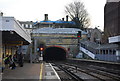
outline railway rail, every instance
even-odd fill
[[[82,66],[75,64],[67,63],[53,62],[52,64],[55,68],[58,73],[58,74],[61,78],[61,81],[120,81],[120,77],[118,73],[117,75],[117,69],[115,72],[107,70],[105,68],[92,65],[86,66],[82,65],[84,66],[80,65]]]
[[[62,81],[84,81],[79,77],[75,75],[75,74],[64,68],[60,65],[52,63],[52,64],[57,72],[61,80]]]

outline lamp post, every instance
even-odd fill
[[[30,45],[30,63],[32,63],[32,42]]]
[[[33,60],[32,56],[33,58],[32,52],[33,54],[33,36],[32,38],[33,30],[33,26],[32,24],[31,36],[31,41],[32,41],[30,45],[30,63],[32,63],[32,58]]]

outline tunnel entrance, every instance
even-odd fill
[[[44,50],[43,60],[46,61],[52,61],[56,60],[60,61],[61,60],[65,60],[66,58],[66,50],[62,48],[58,47],[49,47]]]

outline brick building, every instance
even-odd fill
[[[111,37],[120,35],[120,0],[107,0],[107,2],[104,8],[104,25],[105,39],[104,41],[106,42],[104,43],[108,42],[108,37]]]
[[[120,0],[107,0],[107,2],[104,9],[104,28],[105,36],[104,34],[105,43],[117,44],[119,46],[115,49],[116,48],[111,48],[116,50],[116,52],[117,61],[120,61]]]
[[[48,19],[48,13],[47,15],[46,13],[44,17],[46,18],[42,21],[38,21],[34,23],[34,27],[37,28],[49,27],[60,28],[76,28],[76,26],[75,22],[72,21],[68,21],[68,14],[66,17],[66,22],[63,17],[62,20],[52,21]]]

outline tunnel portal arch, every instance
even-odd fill
[[[64,47],[58,46],[48,46],[44,51],[43,60],[46,61],[52,61],[56,60],[60,61],[61,60],[65,60],[67,55],[67,51]]]

